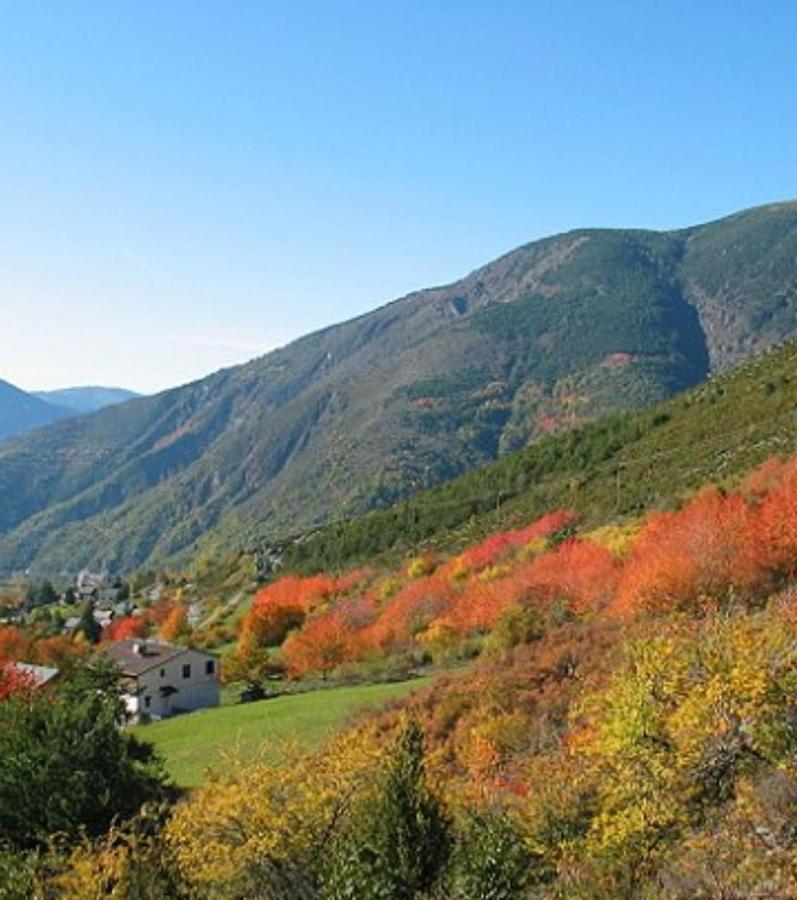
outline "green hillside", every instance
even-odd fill
[[[0,571],[71,571],[88,564],[124,569],[186,562],[203,546],[231,550],[317,527],[336,517],[350,517],[388,505],[552,434],[614,411],[647,407],[797,333],[797,204],[776,204],[680,232],[581,230],[525,245],[450,285],[412,294],[359,318],[306,337],[257,360],[185,386],[54,425],[0,446]]]
[[[555,507],[575,508],[592,524],[626,517],[648,508],[671,503],[680,495],[709,482],[729,482],[769,456],[797,453],[797,342],[789,342],[707,383],[642,412],[611,415],[576,430],[542,440],[535,445],[394,506],[351,521],[335,523],[288,546],[285,557],[286,568],[310,569],[343,567],[384,553],[399,552],[422,545],[447,548],[467,544],[481,535],[529,520]]]

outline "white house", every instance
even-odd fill
[[[216,657],[206,652],[149,639],[129,639],[115,642],[109,647],[107,653],[120,669],[124,691],[123,698],[129,716],[135,721],[147,717],[158,719],[185,712],[219,705],[219,663]]]

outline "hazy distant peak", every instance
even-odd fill
[[[45,401],[78,413],[88,413],[141,396],[133,391],[116,387],[90,386],[80,386],[76,387],[36,392],[35,396]]]

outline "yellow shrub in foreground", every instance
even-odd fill
[[[304,756],[288,753],[285,762],[272,766],[261,764],[232,766],[230,779],[209,783],[195,791],[178,809],[167,827],[166,835],[184,880],[199,887],[234,882],[255,868],[313,855],[321,851],[339,819],[355,795],[361,796],[375,781],[373,776],[382,758],[382,751],[374,733],[363,730],[342,735],[325,746],[322,752]]]

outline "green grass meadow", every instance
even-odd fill
[[[209,770],[223,772],[227,764],[225,754],[243,760],[253,759],[260,752],[265,759],[278,757],[280,747],[292,742],[303,748],[312,749],[345,724],[350,717],[364,709],[378,707],[405,696],[430,682],[430,678],[418,678],[410,681],[392,683],[328,688],[245,704],[230,705],[204,710],[136,728],[139,737],[152,743],[163,757],[170,775],[180,787],[194,787],[206,780]]]

